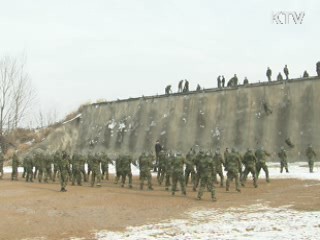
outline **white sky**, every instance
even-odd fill
[[[233,1],[197,0],[59,0],[52,1],[43,0],[0,0],[0,55],[17,56],[23,52],[27,57],[27,68],[38,96],[37,106],[48,111],[56,110],[60,118],[70,112],[77,109],[80,104],[102,98],[112,100],[145,95],[162,94],[166,85],[172,84],[174,92],[180,79],[189,79],[190,89],[194,89],[198,83],[204,88],[216,87],[216,78],[223,73],[228,81],[236,72],[241,82],[246,75],[250,82],[265,81],[266,68],[270,65],[274,77],[283,69],[284,65],[288,65],[291,77],[300,77],[305,69],[311,75],[315,75],[315,63],[320,60],[319,47],[320,2],[315,0],[292,1],[260,0]],[[287,11],[305,12],[305,16],[302,24],[278,25],[272,22],[272,12]]]

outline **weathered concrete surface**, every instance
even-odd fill
[[[178,150],[185,153],[195,144],[214,150],[219,146],[222,150],[226,147],[235,147],[241,151],[245,151],[247,147],[254,148],[262,145],[271,152],[277,152],[280,146],[286,146],[285,140],[288,136],[295,145],[295,149],[290,149],[289,156],[292,160],[302,159],[298,155],[303,154],[307,144],[312,143],[315,149],[319,149],[320,137],[320,129],[319,125],[320,119],[319,107],[320,101],[320,78],[311,78],[309,79],[298,79],[287,82],[279,82],[255,84],[246,87],[230,88],[221,90],[213,89],[198,93],[194,92],[186,95],[180,94],[124,100],[106,103],[93,104],[83,109],[81,118],[66,124],[60,129],[49,137],[43,144],[50,145],[49,149],[55,149],[59,147],[66,148],[72,152],[76,150],[87,151],[90,142],[94,142],[97,150],[105,150],[112,154],[116,154],[120,152],[127,152],[135,155],[140,154],[142,150],[154,150],[154,145],[157,138],[167,149]],[[273,113],[268,115],[265,111],[263,105],[265,101]],[[278,160],[274,154],[272,160]]]

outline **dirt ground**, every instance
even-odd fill
[[[80,186],[67,186],[67,192],[59,192],[60,188],[59,183],[27,183],[21,178],[17,181],[10,181],[8,174],[0,182],[0,213],[1,217],[0,228],[0,239],[29,239],[42,237],[46,239],[69,239],[69,237],[77,237],[85,239],[94,239],[94,233],[98,230],[108,230],[119,231],[123,230],[128,226],[135,226],[150,223],[156,223],[162,220],[181,217],[185,211],[200,208],[217,208],[240,207],[257,203],[266,203],[273,207],[288,205],[297,210],[306,211],[320,210],[320,182],[316,181],[286,180],[273,180],[268,185],[263,179],[259,179],[259,185],[257,189],[253,188],[252,182],[248,181],[246,186],[241,193],[237,193],[232,185],[230,191],[226,192],[224,188],[216,187],[217,197],[217,202],[211,202],[209,193],[205,193],[202,201],[196,200],[196,193],[188,186],[187,196],[182,196],[178,191],[174,197],[161,186],[154,184],[154,191],[139,191],[138,179],[134,177],[134,189],[122,188],[118,185],[113,184],[113,175],[109,181],[104,180],[101,188],[91,188],[87,182]]]

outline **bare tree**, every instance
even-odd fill
[[[41,109],[39,109],[39,112],[34,117],[36,124],[39,128],[42,128],[47,127],[58,122],[58,114],[56,109],[51,109],[47,111],[45,111]]]
[[[4,136],[6,132],[11,130],[17,128],[23,119],[30,108],[32,100],[34,99],[35,93],[34,89],[32,88],[30,79],[28,75],[25,71],[25,61],[18,61],[18,59],[7,56],[0,58],[0,135],[1,147],[3,147]]]

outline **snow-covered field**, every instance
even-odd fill
[[[320,217],[319,212],[299,212],[287,209],[286,207],[280,208],[269,208],[266,206],[258,204],[249,206],[245,208],[231,208],[227,210],[201,210],[186,213],[186,219],[177,219],[164,221],[153,225],[146,225],[138,227],[128,227],[125,232],[115,232],[101,231],[96,234],[97,239],[102,240],[116,240],[120,239],[135,240],[175,239],[179,240],[184,239],[273,239],[319,239],[320,229]]]
[[[271,208],[266,205],[256,204],[243,208],[231,208],[226,210],[212,209],[205,209],[195,210],[185,213],[185,217],[180,219],[169,219],[153,225],[145,225],[137,227],[127,227],[126,231],[122,232],[101,231],[96,234],[96,238],[100,240],[116,240],[120,239],[135,240],[140,240],[144,239],[148,240],[163,239],[177,240],[210,239],[308,239],[320,239],[320,212],[301,212],[292,210],[285,206],[278,208]],[[284,173],[280,174],[280,167],[278,163],[269,163],[269,168],[271,179],[287,178],[308,179],[320,180],[320,173],[319,164],[314,167],[315,173],[310,173],[306,163],[299,162],[289,164],[289,173]],[[263,171],[261,177],[265,177]],[[136,174],[136,169],[133,170]]]
[[[182,218],[165,220],[156,224],[133,227],[128,226],[124,232],[101,231],[96,233],[97,240],[114,240],[125,239],[129,240],[158,239],[183,240],[192,239],[320,239],[320,211],[314,212],[303,212],[290,209],[288,205],[278,208],[272,208],[265,204],[255,204],[244,208],[214,209],[200,209],[186,212]],[[298,162],[296,163],[289,163],[289,173],[284,173],[280,174],[280,168],[278,163],[269,163],[269,168],[271,180],[277,178],[291,178],[315,180],[320,180],[320,168],[318,162],[315,166],[314,173],[310,173],[306,163],[304,162]],[[137,175],[139,171],[136,167],[132,166],[133,174]],[[10,167],[6,167],[5,172],[11,172]],[[111,165],[110,172],[114,174],[114,169]],[[264,178],[264,174],[262,171],[260,178]],[[19,171],[23,170],[20,167]]]

